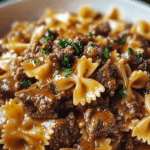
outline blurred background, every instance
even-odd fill
[[[0,0],[0,6],[11,3],[16,1],[18,0]],[[150,6],[150,0],[133,0],[131,1],[136,1],[142,3],[140,4],[145,4],[149,6]]]

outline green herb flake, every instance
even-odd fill
[[[49,28],[47,31],[48,35],[48,37],[54,37],[50,32]]]
[[[56,70],[55,73],[57,75],[60,73],[59,70]]]
[[[64,56],[63,65],[67,65],[67,67],[68,67],[72,66],[69,64],[69,58],[68,60],[66,53]]]
[[[59,42],[58,43],[61,48],[63,48],[67,47],[69,45],[66,46],[66,39],[64,40],[60,40],[62,39],[58,38]]]
[[[46,41],[46,43],[49,43],[49,39],[50,40],[52,39],[49,37],[45,37],[47,38],[41,39],[42,41]]]
[[[91,38],[94,34],[93,33],[89,33],[88,37],[89,35]]]
[[[28,88],[30,87],[31,83],[31,81],[27,80],[28,81],[25,80],[21,83],[24,85]]]
[[[3,49],[6,49],[6,47],[3,47]]]
[[[127,87],[124,87],[124,90],[119,91],[119,93],[121,97],[122,98],[123,98],[128,94],[126,93]]]
[[[39,66],[40,64],[39,60],[35,59],[34,58],[34,63],[37,63]]]
[[[118,43],[119,45],[123,45],[123,44],[125,41],[127,37],[127,35],[125,35],[123,39],[121,41],[115,40],[113,40],[114,43]]]
[[[76,50],[75,48],[77,54],[78,53],[83,51],[83,46],[80,42],[76,44],[75,42],[76,46]],[[82,52],[81,54],[83,54]],[[73,46],[73,48],[74,48],[74,47]]]
[[[59,38],[58,37],[59,42],[58,43],[61,48],[65,48],[69,45],[73,47],[76,51],[76,53],[82,52],[83,50],[83,45],[79,42],[80,43],[76,43],[69,41],[65,40],[67,39],[62,40]]]
[[[95,43],[93,43],[88,46],[90,47],[95,47],[94,44]]]
[[[133,54],[138,57],[139,57],[139,60],[142,61],[143,57],[142,59],[142,54],[140,53],[136,53],[138,54]]]
[[[142,61],[143,57],[142,59],[142,55],[143,54],[139,53],[139,51],[135,51],[137,54],[134,53],[134,49],[133,51],[130,46],[128,49],[128,54],[131,55],[132,54],[139,58],[140,61]]]
[[[148,65],[146,64],[148,63],[145,63],[145,67],[146,69]]]
[[[47,31],[48,35],[47,34],[46,38],[42,39],[42,41],[46,41],[46,43],[49,43],[49,39],[50,41],[52,36],[53,37],[55,36],[51,35],[49,28]]]
[[[105,109],[107,107],[105,106],[101,106],[102,109]]]
[[[67,73],[65,76],[67,78],[69,78],[70,75],[73,71],[73,69],[67,68],[62,67],[62,70]]]
[[[129,55],[133,54],[133,49],[132,51],[131,47],[128,48],[128,53]]]
[[[113,75],[116,71],[114,68],[112,71],[112,73]]]
[[[127,90],[127,87],[124,87],[124,90]]]
[[[42,48],[42,52],[44,55],[48,55],[50,53],[50,49],[48,49]]]
[[[104,63],[106,62],[102,61],[102,65],[106,64]]]
[[[109,51],[112,47],[111,46],[107,46],[104,51],[104,57],[108,59],[109,57]]]
[[[38,86],[35,87],[38,88]]]
[[[116,56],[120,58],[121,56],[120,55]]]
[[[79,50],[76,43],[71,43],[71,46],[75,49],[78,54],[79,52]]]

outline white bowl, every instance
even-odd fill
[[[10,4],[9,5],[7,1],[7,4],[3,6],[0,6],[0,38],[4,36],[10,29],[11,25],[14,21],[30,21],[38,19],[43,14],[44,10],[48,7],[52,8],[56,10],[62,9],[65,11],[69,11],[73,12],[77,11],[78,7],[82,5],[83,4],[89,4],[93,6],[93,8],[102,12],[106,12],[109,8],[112,5],[116,5],[123,13],[123,14],[128,21],[134,21],[138,19],[140,19],[150,21],[150,9],[148,6],[140,4],[140,3],[136,1],[126,0],[77,0],[16,0],[17,1]],[[9,2],[14,1],[14,0],[12,0]]]

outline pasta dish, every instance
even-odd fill
[[[133,23],[127,22],[120,11],[116,7],[112,7],[107,14],[103,14],[85,5],[79,8],[78,13],[61,12],[57,12],[48,8],[45,13],[39,20],[31,22],[14,22],[10,31],[7,35],[0,40],[0,150],[99,150],[150,150],[150,67],[150,23],[145,21],[140,20]]]

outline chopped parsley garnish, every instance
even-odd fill
[[[45,39],[42,39],[42,41],[46,41],[46,43],[49,43],[49,40],[51,40],[51,37],[54,37],[50,32],[49,28],[47,31],[48,34]]]
[[[141,62],[142,60],[142,54],[137,51],[135,51],[137,54],[134,53],[134,49],[133,51],[130,46],[128,49],[128,54],[131,55],[132,54],[138,57]]]
[[[125,86],[124,89],[120,91],[119,92],[120,95],[122,99],[123,98],[128,94],[126,92],[127,88]]]
[[[3,49],[6,49],[6,47],[3,47]]]
[[[136,54],[133,54],[138,57],[139,57],[139,60],[142,61],[143,57],[142,59],[142,54],[140,53]]]
[[[21,83],[24,84],[28,89],[31,84],[31,81],[27,80],[28,81],[25,80]]]
[[[101,106],[102,109],[105,109],[107,107],[105,106]]]
[[[38,88],[38,86],[35,87]]]
[[[130,143],[126,143],[126,147],[128,144]]]
[[[65,76],[67,78],[69,78],[70,75],[73,71],[73,69],[66,68],[62,67],[62,70],[67,73]]]
[[[112,71],[112,74],[114,74],[116,70],[114,68]]]
[[[88,37],[89,35],[91,38],[94,34],[93,33],[89,33]]]
[[[50,53],[50,49],[48,49],[42,48],[42,52],[44,55],[48,55]]]
[[[59,38],[58,37],[59,42],[60,43],[58,43],[61,48],[64,48],[68,46],[69,45],[73,47],[76,51],[76,53],[82,52],[83,51],[83,47],[80,42],[78,43],[71,42],[66,40],[67,39],[62,40]]]
[[[64,48],[68,46],[66,39],[64,40],[60,40],[62,39],[58,38],[59,42],[60,43],[58,43],[61,48]]]
[[[123,39],[121,41],[115,40],[113,40],[114,43],[118,43],[119,45],[123,45],[123,44],[125,41],[127,37],[127,35],[125,35]]]
[[[67,65],[67,67],[68,67],[72,66],[69,64],[69,59],[68,59],[66,54],[65,53],[64,58],[63,65]]]
[[[35,59],[34,58],[34,63],[37,63],[39,66],[40,64],[39,60]]]
[[[145,67],[146,69],[148,65],[146,64],[148,63],[145,63]]]
[[[88,46],[90,47],[95,47],[94,44],[95,43],[93,43]]]
[[[81,52],[83,51],[83,46],[80,42],[78,44],[77,42],[77,46],[80,53]]]
[[[106,63],[103,61],[102,64],[103,65]]]
[[[104,51],[104,57],[108,59],[109,57],[109,51],[112,47],[111,46],[107,46]]]
[[[75,49],[78,54],[79,52],[79,50],[76,43],[71,43],[71,46]]]
[[[120,55],[116,56],[120,58],[121,56]]]
[[[56,70],[55,73],[57,75],[60,73],[59,70]]]
[[[124,90],[127,90],[127,87],[124,87]]]
[[[50,32],[49,28],[47,31],[48,33],[48,37],[54,37]]]
[[[133,50],[129,47],[128,49],[128,53],[129,55],[133,54]]]

